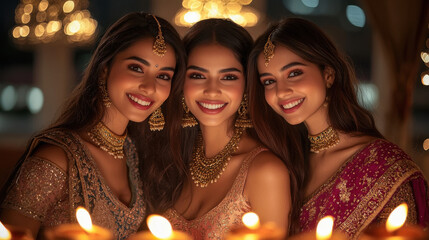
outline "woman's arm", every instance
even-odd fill
[[[251,164],[248,175],[244,192],[248,197],[253,211],[259,215],[261,223],[273,222],[285,231],[286,235],[289,226],[288,219],[291,208],[291,203],[290,182],[288,170],[282,161],[271,152],[265,151],[257,155]]]

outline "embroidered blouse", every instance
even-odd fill
[[[248,154],[248,156],[244,159],[237,176],[231,188],[224,198],[219,204],[203,215],[195,219],[189,220],[186,219],[182,216],[173,208],[168,209],[164,215],[171,223],[174,229],[186,232],[192,236],[194,240],[223,239],[224,236],[230,229],[242,226],[242,215],[252,210],[247,197],[243,193],[248,171],[250,164],[257,154],[268,149],[262,147],[258,147]]]
[[[84,206],[90,213],[93,223],[111,230],[116,239],[125,239],[140,228],[145,217],[146,207],[143,198],[142,183],[140,177],[138,165],[138,159],[135,147],[131,140],[127,138],[124,147],[127,163],[132,196],[131,204],[127,206],[116,197],[106,183],[88,149],[79,136],[73,132],[61,129],[47,131],[33,139],[28,156],[21,165],[19,172],[1,207],[15,210],[24,215],[41,222],[41,227],[52,227],[60,224],[76,222],[75,211],[78,206]],[[68,160],[68,174],[59,167],[48,160],[31,155],[32,150],[41,142],[51,144],[61,148],[66,152]]]

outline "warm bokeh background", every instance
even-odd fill
[[[315,22],[352,58],[360,84],[359,89],[362,104],[374,113],[379,128],[386,137],[406,150],[429,176],[429,152],[423,150],[423,141],[429,137],[429,87],[423,84],[421,74],[428,71],[429,63],[424,64],[422,52],[429,53],[428,27],[429,13],[429,1],[425,0],[404,1],[400,0],[235,0],[226,1],[193,0],[200,4],[225,3],[230,1],[230,10],[242,3],[259,18],[256,26],[246,27],[255,39],[264,30],[269,23],[285,17],[296,16],[306,18]],[[107,27],[127,12],[136,11],[151,12],[175,23],[175,15],[183,10],[182,0],[90,0],[85,7],[97,23],[97,29],[92,41],[83,44],[69,43],[59,40],[53,42],[33,44],[21,38],[13,39],[13,30],[15,26],[22,26],[23,11],[33,15],[40,9],[23,9],[28,4],[39,5],[41,1],[47,2],[49,6],[56,4],[61,7],[68,0],[9,0],[3,2],[0,15],[0,45],[0,187],[23,151],[30,136],[50,123],[62,102],[78,82],[97,40]],[[176,26],[182,35],[186,33],[187,27]],[[36,22],[37,18],[33,16],[29,23]],[[192,0],[186,0],[184,6]]]

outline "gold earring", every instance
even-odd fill
[[[152,131],[159,131],[163,130],[165,123],[164,117],[161,110],[161,107],[159,107],[153,112],[149,119],[149,124],[151,132]]]
[[[102,78],[100,78],[99,81],[99,87],[101,91],[102,96],[102,100],[105,107],[109,108],[111,106],[111,102],[110,98],[108,94],[107,87],[107,80]]]
[[[245,94],[244,93],[243,98],[238,109],[238,116],[235,123],[235,127],[240,128],[253,128],[253,124],[251,120],[247,115],[248,111],[248,103],[247,94]]]
[[[182,119],[182,128],[189,127],[193,127],[197,125],[198,123],[197,121],[190,111],[185,102],[184,97],[183,95],[182,97],[182,104],[184,112]]]
[[[324,107],[328,107],[329,103],[329,97],[327,96],[326,95],[325,100],[323,104]]]
[[[153,45],[153,52],[157,55],[161,57],[163,57],[167,51],[166,43],[162,34],[162,31],[161,26],[158,20],[155,16],[156,15],[152,15],[156,22],[158,27],[158,34]]]

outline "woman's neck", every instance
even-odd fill
[[[229,125],[224,124],[226,125],[216,126],[201,126],[201,130],[204,144],[205,153],[206,157],[210,157],[209,158],[214,156],[218,153],[225,147],[232,137],[234,133],[234,128],[232,124],[227,124]]]
[[[123,135],[125,133],[129,120],[122,117],[113,116],[110,114],[105,114],[101,120],[107,128],[115,134],[119,135]]]

